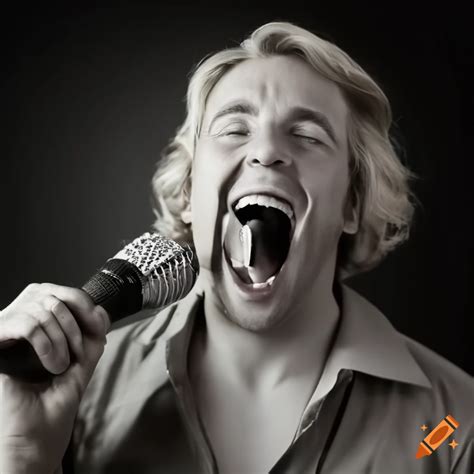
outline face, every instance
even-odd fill
[[[242,327],[254,331],[262,331],[277,325],[305,306],[310,306],[315,287],[323,281],[332,282],[339,238],[344,230],[353,231],[354,217],[347,205],[349,173],[347,134],[348,107],[338,87],[321,76],[299,58],[276,56],[268,58],[247,60],[235,66],[220,79],[209,95],[196,148],[192,172],[191,213],[194,241],[200,264],[206,298],[211,298],[223,315]],[[233,269],[223,244],[229,222],[235,222],[235,204],[245,195],[273,196],[278,202],[290,207],[293,214],[288,253],[272,284],[259,288],[245,282],[245,278]]]

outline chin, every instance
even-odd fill
[[[277,327],[285,320],[288,313],[281,305],[276,302],[262,302],[258,303],[249,301],[243,301],[234,294],[230,296],[226,290],[221,298],[225,307],[224,317],[237,326],[245,330],[257,333],[263,333],[271,330]],[[230,287],[230,291],[234,290]]]

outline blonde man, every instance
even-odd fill
[[[389,135],[391,116],[388,100],[374,81],[338,47],[291,23],[270,23],[259,28],[239,46],[210,56],[198,65],[189,83],[186,120],[166,150],[153,180],[156,203],[156,229],[169,237],[194,245],[202,269],[194,291],[182,301],[153,317],[111,332],[102,356],[108,316],[79,290],[50,284],[29,286],[2,314],[2,337],[23,336],[31,341],[46,368],[57,374],[52,385],[35,390],[3,376],[2,416],[9,421],[0,428],[0,451],[4,472],[51,473],[58,469],[76,419],[72,445],[76,473],[175,472],[237,473],[292,472],[472,473],[474,385],[466,374],[416,342],[399,334],[376,308],[341,282],[349,275],[368,270],[407,238],[414,207],[408,184],[410,172],[399,162]],[[420,427],[432,429],[449,413],[460,423],[453,443],[417,460],[415,454],[426,433]],[[40,341],[45,333],[54,344],[47,351]],[[69,366],[68,344],[79,362]]]

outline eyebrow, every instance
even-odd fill
[[[291,121],[306,121],[311,122],[322,128],[334,143],[338,146],[338,141],[334,129],[329,120],[323,113],[315,110],[303,107],[295,107],[291,109],[288,120]],[[225,116],[233,114],[244,114],[254,116],[258,115],[258,112],[255,106],[247,102],[236,102],[225,107],[214,115],[207,130],[210,131],[215,121]]]
[[[321,112],[306,108],[302,107],[296,107],[291,110],[289,121],[304,121],[311,122],[322,128],[330,138],[334,144],[338,145],[338,141],[336,137],[335,131],[329,120],[326,115]]]
[[[238,103],[231,104],[227,106],[218,112],[216,114],[212,119],[207,130],[210,131],[215,121],[224,116],[234,114],[243,114],[255,116],[257,115],[257,111],[256,107],[251,104],[247,102],[236,102]]]

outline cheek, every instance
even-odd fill
[[[191,202],[193,238],[199,262],[201,267],[213,271],[218,271],[221,263],[222,235],[222,226],[224,217],[227,212],[227,198],[229,183],[233,174],[232,169],[222,156],[216,157],[212,150],[204,148],[197,150],[193,164]]]
[[[198,165],[193,171],[193,183],[191,195],[192,222],[193,236],[194,243],[199,261],[201,267],[212,270],[212,256],[214,252],[216,230],[219,228],[219,191],[213,171],[211,166],[207,169]]]
[[[347,190],[349,185],[349,170],[346,162],[341,160],[328,161],[330,160],[316,164],[301,173],[301,181],[306,192],[311,207],[315,208],[318,216],[323,216],[330,221],[338,221],[343,215],[344,206],[346,199]]]

